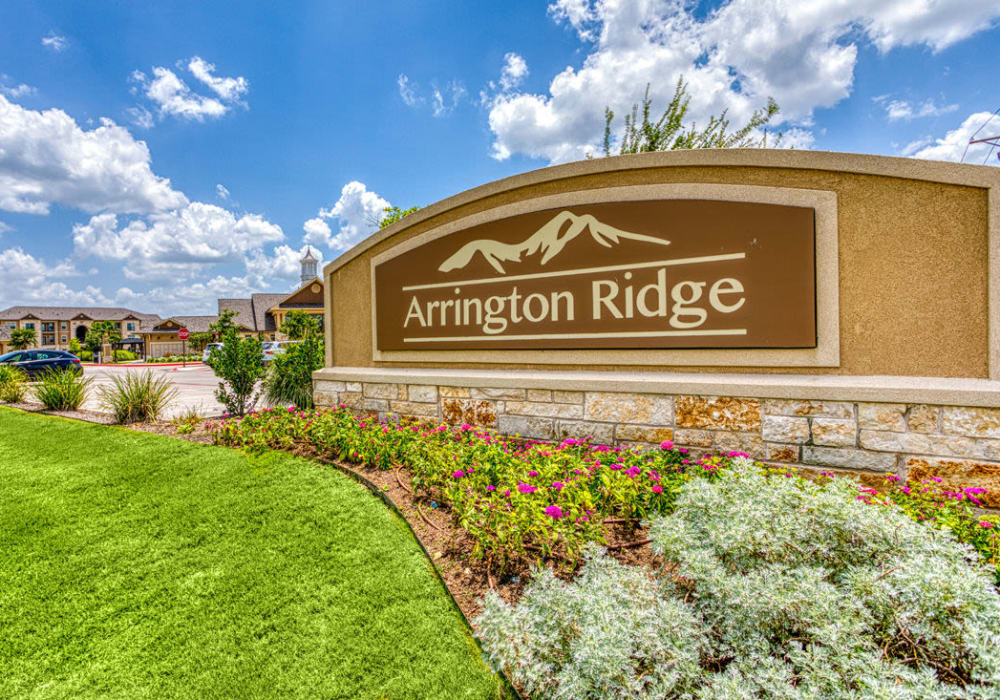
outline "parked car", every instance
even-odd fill
[[[262,344],[263,360],[265,363],[271,361],[275,357],[284,353],[291,346],[301,341],[267,341]]]
[[[208,343],[203,350],[202,359],[203,362],[207,363],[213,348],[221,349],[223,347],[222,343]]]
[[[67,368],[72,368],[81,373],[83,372],[79,358],[66,351],[56,350],[16,350],[0,356],[0,363],[13,365],[22,369],[32,378],[36,378],[46,371]]]

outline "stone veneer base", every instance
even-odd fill
[[[988,506],[1000,507],[1000,381],[914,377],[858,377],[808,375],[528,371],[332,367],[314,372],[315,399],[318,406],[346,405],[356,411],[489,426],[507,434],[546,440],[589,436],[599,443],[654,445],[666,439],[695,453],[742,451],[767,462],[823,470],[857,472],[864,481],[879,480],[886,471],[911,478],[941,477],[947,486],[985,486]]]

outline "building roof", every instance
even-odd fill
[[[6,341],[10,339],[11,335],[11,330],[5,326],[0,326],[0,341]]]
[[[94,321],[104,320],[119,321],[132,317],[136,318],[145,323],[156,323],[161,319],[158,315],[139,312],[123,307],[68,307],[46,306],[13,306],[0,311],[0,320],[20,320],[32,316],[40,320],[51,321],[67,321],[81,316]]]
[[[300,262],[318,262],[317,258],[314,257],[312,253],[311,248],[307,247],[307,251],[305,255]]]
[[[273,317],[267,314],[267,311],[289,295],[287,294],[275,294],[262,293],[258,294],[252,294],[252,300],[253,310],[257,331],[275,331],[276,329]]]
[[[218,314],[221,315],[223,311],[228,310],[235,312],[234,320],[237,325],[248,329],[257,330],[254,318],[253,308],[251,299],[228,298],[230,299],[217,299]]]
[[[218,316],[214,315],[203,315],[201,316],[172,316],[162,320],[153,327],[149,329],[144,329],[144,333],[176,333],[179,328],[186,328],[189,332],[196,333],[208,332],[210,324],[218,320]],[[176,328],[159,328],[164,325],[177,326]]]

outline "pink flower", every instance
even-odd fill
[[[491,492],[496,490],[496,488],[494,485],[490,484],[491,485],[487,485],[486,490]]]
[[[509,489],[508,489],[503,492],[504,497],[510,497],[511,493]]]
[[[461,470],[457,470],[453,472],[452,477],[456,479],[459,479],[465,476],[465,472]]]
[[[527,484],[523,483],[519,483],[517,487],[518,491],[525,494],[529,494],[535,492],[537,489],[537,487]]]
[[[989,521],[982,521],[978,523],[980,527],[986,528],[990,528],[994,527],[994,523],[993,523]]]
[[[546,507],[544,511],[545,513],[554,519],[559,519],[564,517],[564,513],[560,507],[556,505],[551,505]]]
[[[670,440],[666,440],[660,443],[660,448],[664,450],[669,450],[674,447],[674,443]]]
[[[539,476],[539,475],[538,471],[532,470],[528,472],[528,476],[533,478]]]
[[[663,492],[663,490],[662,486],[658,484],[654,484],[652,487],[652,491],[655,493],[659,494]]]
[[[562,482],[557,481],[552,483],[552,488],[558,491],[560,491],[564,488],[565,484]]]

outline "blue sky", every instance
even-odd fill
[[[841,2],[837,0],[699,3],[664,0],[558,0],[546,2],[412,2],[240,4],[189,2],[4,3],[0,8],[0,308],[17,303],[121,305],[161,314],[213,312],[216,297],[292,288],[301,251],[309,244],[329,261],[371,232],[382,206],[425,205],[496,178],[584,157],[600,144],[605,104],[622,113],[651,84],[656,105],[665,105],[680,74],[691,82],[691,119],[701,122],[725,108],[739,122],[773,96],[781,106],[785,144],[797,147],[959,160],[970,135],[1000,106],[995,77],[1000,45],[1000,6],[993,0]],[[983,146],[969,151],[965,162],[1000,164]],[[986,130],[1000,133],[1000,116]]]

